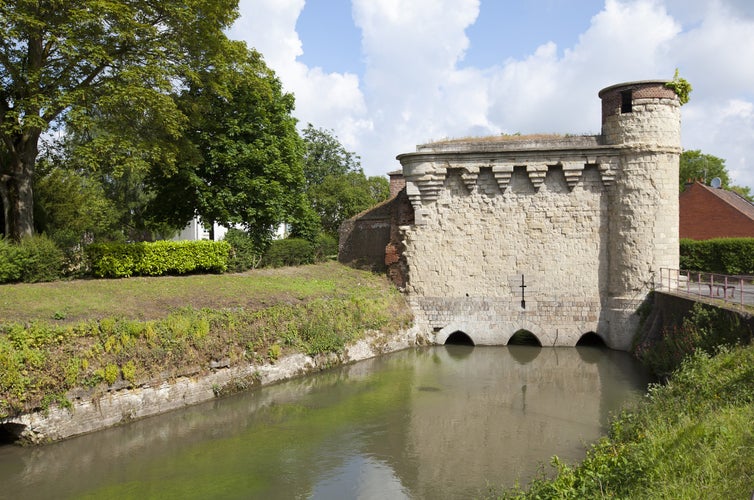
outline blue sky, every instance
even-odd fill
[[[288,91],[296,95],[296,115],[302,126],[308,123],[332,131],[348,149],[358,154],[367,175],[381,175],[401,167],[394,156],[414,150],[417,144],[445,138],[512,133],[600,133],[599,89],[625,81],[672,77],[676,67],[694,87],[690,103],[682,108],[682,145],[724,158],[735,183],[754,186],[754,2],[743,0],[239,0],[240,17],[229,34],[260,51]]]

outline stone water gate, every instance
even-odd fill
[[[678,167],[680,148],[680,102],[665,79],[617,84],[598,92],[602,102],[602,133],[597,136],[509,136],[436,142],[416,147],[418,151],[399,155],[405,187],[391,200],[344,223],[341,232],[339,260],[386,271],[397,284],[404,288],[418,323],[436,343],[444,343],[452,333],[463,332],[476,344],[502,345],[521,329],[535,335],[542,345],[573,346],[587,333],[597,334],[611,348],[628,350],[638,322],[637,308],[647,296],[661,267],[678,268]]]

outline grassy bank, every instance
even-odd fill
[[[232,366],[240,363],[274,361],[280,356],[293,351],[309,353],[336,352],[371,329],[393,332],[408,325],[412,318],[403,298],[384,278],[331,263],[319,265],[249,272],[241,274],[75,281],[38,284],[0,285],[0,417],[68,402],[65,395],[72,388],[82,388],[95,393],[111,387],[127,387],[183,375],[206,372],[213,366]]]
[[[726,348],[713,356],[700,352],[687,358],[665,385],[652,386],[645,400],[613,421],[609,435],[593,446],[583,462],[574,466],[552,459],[557,473],[554,479],[542,478],[534,481],[525,489],[491,492],[492,498],[566,499],[609,498],[642,499],[717,499],[750,498],[754,490],[754,355],[754,346]]]

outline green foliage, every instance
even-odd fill
[[[673,80],[667,83],[666,82],[666,86],[674,91],[678,97],[681,105],[686,104],[689,100],[689,95],[692,90],[692,86],[688,81],[683,78],[679,76],[679,72],[677,68],[676,68]]]
[[[95,107],[112,116],[123,115],[111,129],[100,128],[93,144],[104,143],[112,147],[120,138],[125,142],[138,135],[140,140],[125,148],[91,148],[90,159],[103,159],[102,151],[126,151],[117,158],[130,168],[148,156],[146,163],[156,165],[155,159],[166,160],[161,165],[168,170],[175,165],[175,155],[170,152],[170,141],[158,141],[180,128],[181,115],[168,95],[170,89],[194,80],[198,69],[211,64],[232,46],[222,31],[231,25],[237,14],[237,2],[232,0],[162,1],[157,9],[151,1],[110,2],[84,0],[76,2],[39,3],[33,2],[0,2],[0,28],[3,34],[0,50],[4,70],[0,85],[0,143],[7,145],[7,161],[0,162],[0,176],[8,179],[9,189],[3,191],[3,202],[13,216],[5,220],[13,240],[29,233],[33,225],[33,201],[22,198],[32,181],[40,136],[51,126],[64,122],[86,132]],[[140,130],[140,134],[128,134],[132,123]],[[160,143],[150,149],[150,139]]]
[[[152,180],[158,192],[153,209],[164,219],[183,223],[197,213],[204,221],[212,221],[227,226],[242,225],[259,249],[265,246],[280,223],[295,221],[305,202],[303,173],[301,160],[303,147],[292,112],[294,105],[293,95],[284,92],[279,80],[257,51],[245,50],[234,53],[235,58],[202,71],[176,100],[177,105],[190,121],[191,126],[185,135],[187,143],[181,153],[181,161],[175,172],[163,172]]]
[[[746,343],[752,340],[752,333],[735,312],[700,303],[696,303],[688,315],[682,318],[681,322],[664,328],[657,339],[652,338],[641,341],[633,348],[633,354],[657,375],[665,376],[678,368],[686,357],[698,351],[713,354],[719,347]]]
[[[708,184],[713,178],[717,177],[721,179],[721,187],[725,189],[730,188],[730,178],[726,168],[724,159],[711,155],[702,153],[700,150],[686,150],[681,153],[679,167],[679,183],[681,191],[683,191],[687,182],[701,181]]]
[[[733,191],[749,201],[754,201],[752,197],[750,188],[746,186],[742,186],[732,185],[730,177],[724,159],[711,155],[702,153],[700,150],[686,150],[681,153],[679,163],[679,187],[681,192],[685,191],[686,183],[699,181],[708,184],[716,177],[721,180],[721,188]]]
[[[298,238],[288,238],[272,241],[263,258],[264,267],[273,267],[296,266],[307,264],[313,264],[315,261],[315,248],[313,244],[306,240]]]
[[[652,386],[645,400],[624,412],[612,421],[609,436],[602,439],[588,450],[586,459],[579,464],[569,465],[553,459],[557,475],[551,479],[540,477],[531,482],[527,490],[517,488],[493,493],[499,498],[585,498],[676,498],[680,499],[748,497],[751,493],[754,458],[754,435],[750,424],[754,415],[754,346],[719,349],[713,357],[702,350],[687,358],[665,384]]]
[[[64,254],[55,244],[52,240],[43,235],[22,238],[20,243],[16,244],[0,238],[0,283],[16,282],[20,281],[29,283],[51,281],[62,278],[63,271]]]
[[[167,240],[156,242],[91,244],[86,249],[93,275],[98,277],[117,278],[135,276],[159,276],[169,274],[185,274],[195,272],[223,272],[227,269],[230,246],[227,242],[197,241],[172,242]]]
[[[331,131],[315,128],[310,122],[302,133],[305,145],[304,160],[304,171],[307,187],[310,188],[323,182],[326,177],[331,176],[337,177],[350,172],[361,172],[360,157],[352,152],[347,151]]]
[[[336,176],[332,175],[328,176],[319,184],[310,188],[308,193],[315,211],[319,214],[323,230],[332,235],[337,235],[339,227],[343,221],[387,199],[389,194],[389,185],[387,179],[380,177],[367,177],[360,171]]]
[[[113,202],[107,198],[103,187],[94,179],[79,172],[53,166],[45,165],[46,169],[38,167],[34,189],[35,201],[35,228],[37,232],[46,234],[59,246],[69,252],[80,245],[92,240],[104,240],[116,238],[118,234],[118,217]]]
[[[314,128],[310,123],[303,133],[306,150],[304,158],[304,172],[307,184],[307,195],[316,213],[319,217],[323,231],[337,238],[341,222],[387,199],[389,195],[389,184],[386,178],[377,176],[366,178],[360,166],[359,157],[345,149],[340,143],[337,138],[327,131]]]
[[[231,246],[230,255],[228,265],[228,270],[234,272],[242,272],[251,269],[255,269],[260,265],[262,255],[253,238],[244,231],[232,228],[226,233],[224,240]]]
[[[717,239],[701,240],[680,239],[680,267],[686,270],[733,275],[749,275],[754,274],[754,238],[721,238]]]
[[[315,250],[315,261],[320,262],[330,259],[337,259],[338,251],[338,241],[332,236],[325,233],[321,233],[316,238],[314,242]]]

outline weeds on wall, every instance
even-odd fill
[[[41,321],[27,325],[13,324],[0,327],[0,418],[27,411],[43,409],[53,402],[64,401],[69,390],[81,387],[95,395],[114,388],[139,386],[154,380],[210,371],[213,360],[228,359],[230,365],[273,362],[288,352],[304,352],[311,355],[328,352],[341,352],[346,344],[359,338],[367,330],[396,331],[407,326],[411,318],[397,290],[387,294],[376,294],[357,289],[348,294],[289,304],[277,304],[257,311],[197,309],[186,308],[175,311],[162,320],[140,321],[112,317],[65,326]]]
[[[699,351],[711,354],[720,346],[730,346],[749,343],[752,339],[752,333],[735,312],[697,302],[686,317],[679,323],[663,327],[659,338],[645,339],[634,347],[633,354],[657,375],[666,376],[678,368],[686,357]]]

